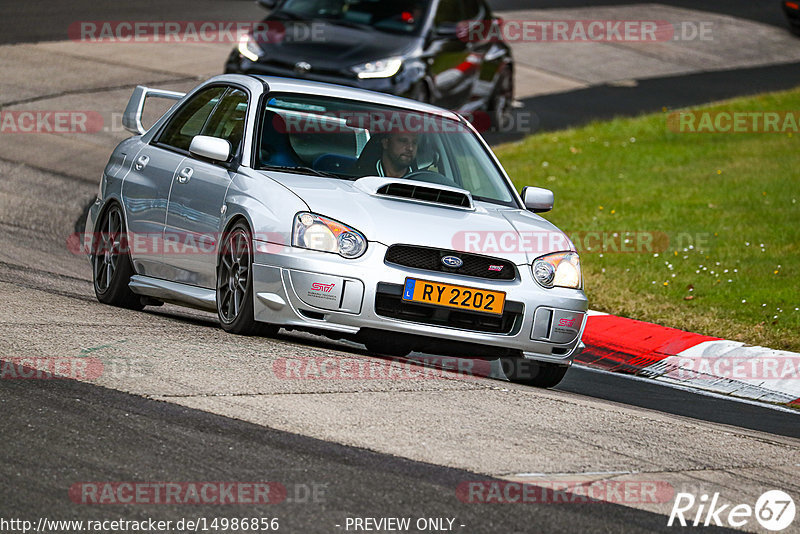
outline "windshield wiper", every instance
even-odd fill
[[[328,18],[324,18],[325,21],[335,25],[343,26],[358,29],[363,29],[374,30],[375,28],[369,24],[361,23],[356,22],[344,19]]]
[[[472,195],[473,200],[485,202],[497,205],[507,206],[511,205],[507,203],[499,200],[481,196]]]
[[[325,177],[342,178],[338,175],[304,166],[284,166],[262,165],[259,170],[275,170],[285,172],[290,172],[300,174],[313,175]]]
[[[306,19],[302,16],[294,12],[283,10],[278,10],[271,13],[270,12],[270,16],[275,16],[291,20],[301,21]]]

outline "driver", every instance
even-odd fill
[[[413,166],[415,162],[417,154],[419,141],[419,135],[415,133],[391,133],[381,139],[382,153],[375,166],[377,176],[388,177],[401,178],[413,172]]]

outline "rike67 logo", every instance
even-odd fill
[[[757,500],[754,507],[747,504],[734,505],[720,503],[720,493],[714,493],[711,498],[706,494],[701,495],[698,500],[692,493],[678,493],[668,520],[667,526],[679,525],[683,527],[690,526],[727,526],[739,528],[744,527],[755,517],[756,521],[764,528],[771,531],[782,531],[793,523],[796,513],[795,504],[791,496],[781,490],[771,490],[762,494]]]

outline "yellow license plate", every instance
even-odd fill
[[[504,292],[485,290],[463,286],[406,278],[402,300],[413,302],[428,304],[501,315],[504,307],[505,296]]]

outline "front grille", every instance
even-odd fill
[[[375,302],[375,313],[381,316],[429,325],[450,327],[484,333],[503,334],[509,334],[516,333],[520,328],[524,306],[519,302],[506,301],[503,315],[493,315],[444,307],[413,303],[402,300],[403,285],[382,283],[378,286]]]
[[[385,257],[387,263],[419,269],[494,280],[514,280],[517,276],[516,268],[513,263],[506,260],[479,255],[447,250],[407,245],[393,245],[388,250]],[[455,256],[463,260],[463,265],[458,268],[447,267],[440,260],[446,256]]]
[[[253,64],[248,72],[250,74],[257,74],[279,76],[315,81],[332,79],[332,77],[346,82],[349,78],[339,70],[314,67],[307,73],[299,75],[294,71],[295,62],[274,59],[269,61],[263,61],[257,64]]]

